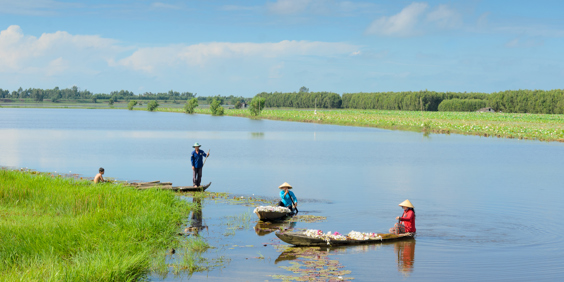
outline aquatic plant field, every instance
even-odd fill
[[[90,181],[63,177],[54,174],[0,169],[0,281],[137,281],[144,278],[149,272],[166,274],[170,271],[177,272],[183,271],[192,272],[206,268],[200,254],[210,246],[199,237],[181,237],[177,235],[185,218],[194,207],[168,191],[151,190],[138,191],[122,185],[108,183],[93,185]],[[166,257],[173,248],[184,256],[177,260]]]
[[[260,118],[278,120],[356,126],[374,127],[387,129],[402,130],[430,133],[475,135],[489,137],[510,138],[564,142],[564,115],[532,114],[498,113],[454,112],[385,111],[381,110],[318,110],[316,114],[311,110],[279,109],[266,109],[261,112]],[[252,117],[248,110],[238,110],[233,109],[224,111],[226,116]],[[171,112],[182,112],[182,109],[174,108],[159,108],[158,111]],[[196,109],[196,113],[205,114],[212,114],[208,109]]]

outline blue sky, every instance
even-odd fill
[[[238,95],[249,97],[263,91],[293,92],[306,85],[311,91],[331,91],[336,93],[423,90],[467,92],[492,92],[513,89],[564,89],[564,1],[374,1],[302,0],[236,1],[102,1],[0,0],[0,88],[14,90],[20,87],[52,88],[77,86],[97,93],[125,89],[137,93],[173,90],[195,92],[200,96],[219,95]]]

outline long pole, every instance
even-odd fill
[[[207,159],[209,155],[210,150],[209,149],[203,164],[202,167],[204,166]]]

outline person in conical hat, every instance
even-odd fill
[[[193,183],[194,187],[199,187],[201,182],[202,175],[203,161],[205,157],[209,157],[210,154],[206,154],[204,151],[200,150],[201,145],[197,142],[193,145],[194,150],[191,154],[191,163],[193,171]]]
[[[416,232],[415,223],[415,213],[413,204],[407,199],[398,205],[402,207],[404,211],[401,217],[396,217],[396,221],[397,220],[402,223],[406,233],[414,233]]]
[[[298,203],[298,201],[294,193],[289,190],[293,187],[285,181],[283,184],[279,186],[279,189],[281,189],[280,194],[281,200],[278,204],[278,206],[286,207],[290,209],[293,212],[296,207],[297,207]]]

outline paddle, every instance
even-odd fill
[[[288,190],[288,195],[289,195],[292,202],[292,204],[293,204],[296,211],[295,215],[296,213],[296,216],[298,212],[299,212],[296,205],[295,204],[295,203],[292,196],[289,194],[291,192],[289,191]]]
[[[209,155],[210,150],[208,150],[208,152],[204,161],[202,167],[204,166],[207,159]]]

